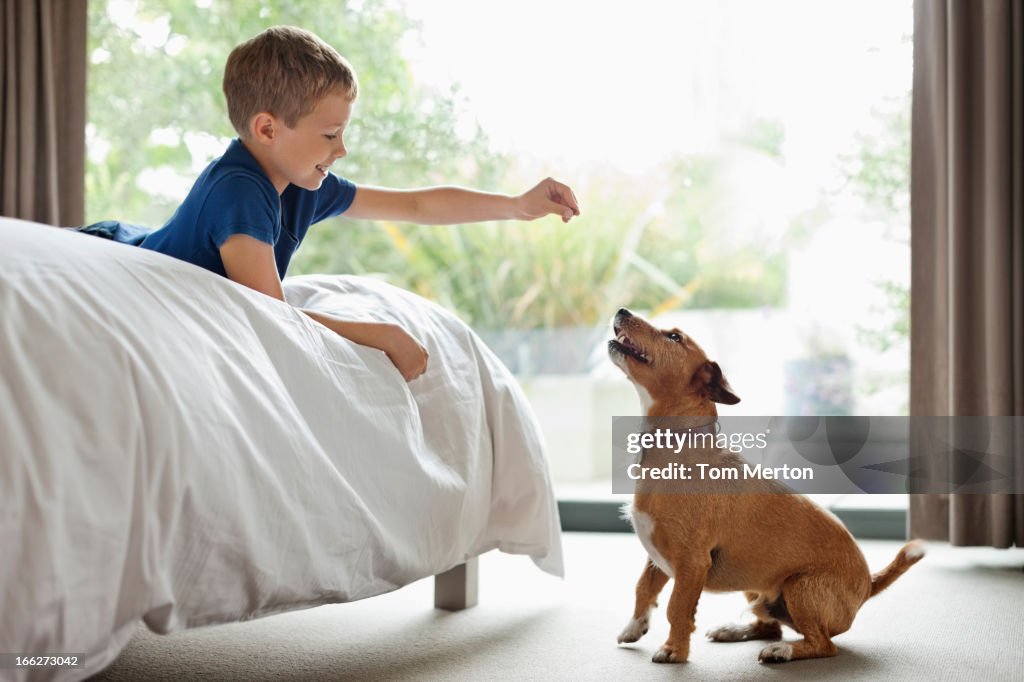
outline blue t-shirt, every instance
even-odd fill
[[[310,191],[290,184],[280,196],[268,177],[242,142],[235,138],[222,156],[211,162],[198,178],[184,201],[164,226],[146,236],[139,245],[198,265],[222,276],[227,276],[218,249],[233,234],[246,234],[273,246],[279,277],[284,277],[291,258],[312,224],[347,211],[355,196],[355,184],[330,172],[318,190]]]

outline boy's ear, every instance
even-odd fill
[[[717,362],[711,361],[706,361],[694,375],[693,382],[697,384],[698,393],[715,402],[728,405],[733,405],[740,402],[740,398],[734,393]]]
[[[250,122],[250,134],[255,141],[265,144],[272,143],[276,137],[278,123],[275,117],[271,114],[267,112],[260,112],[253,116]]]

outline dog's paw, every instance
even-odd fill
[[[642,636],[648,632],[649,626],[648,618],[645,616],[639,619],[635,618],[631,619],[627,625],[618,637],[618,643],[630,643],[638,641]]]
[[[658,663],[677,663],[686,662],[688,655],[687,653],[680,652],[666,645],[665,645],[655,653],[652,659],[653,662]]]
[[[734,642],[743,641],[749,638],[751,629],[748,625],[728,624],[713,628],[706,633],[706,636],[709,640],[717,642]]]
[[[792,657],[793,651],[792,645],[784,642],[777,642],[763,648],[759,654],[758,661],[762,663],[778,663],[790,661]]]

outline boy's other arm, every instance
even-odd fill
[[[282,285],[277,270],[273,246],[251,236],[243,234],[233,234],[218,249],[228,278],[273,298],[285,301]]]
[[[523,194],[516,196],[491,193],[457,187],[444,186],[412,190],[399,190],[358,185],[353,202],[344,215],[355,219],[392,220],[422,224],[441,225],[498,220],[531,220],[551,214],[560,215],[564,223],[580,213],[577,200],[569,187],[548,177]]]
[[[399,325],[386,323],[347,321],[316,311],[301,309],[303,313],[340,335],[358,344],[375,348],[384,352],[408,382],[427,371],[428,354],[425,348]],[[282,284],[278,274],[272,246],[251,236],[236,233],[227,239],[219,249],[227,276],[232,280],[280,301],[285,301]]]

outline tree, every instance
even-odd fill
[[[90,64],[88,92],[90,154],[87,173],[87,214],[91,220],[114,218],[158,227],[168,218],[200,170],[236,135],[229,122],[221,89],[224,62],[233,46],[272,25],[288,23],[312,29],[349,59],[361,79],[361,94],[349,130],[350,156],[344,160],[344,174],[366,184],[404,185],[462,181],[489,182],[497,175],[502,159],[490,152],[479,128],[467,139],[456,134],[457,94],[432,92],[415,84],[399,47],[404,40],[416,38],[418,28],[394,1],[372,0],[327,3],[316,0],[138,0],[133,13],[117,15],[111,10],[125,6],[90,2]],[[162,191],[140,191],[139,180],[164,177]],[[312,242],[309,251],[336,245]],[[178,190],[166,186],[175,180]]]
[[[848,177],[869,208],[888,225],[889,238],[909,245],[910,157],[910,117],[911,95],[908,91],[904,97],[889,102],[886,108],[878,109],[875,116],[880,128],[876,133],[860,135],[860,150],[847,164]],[[884,281],[877,283],[888,304],[885,308],[886,321],[877,328],[859,330],[861,337],[880,352],[884,352],[907,341],[909,337],[909,314],[910,290],[907,284],[895,281]]]

